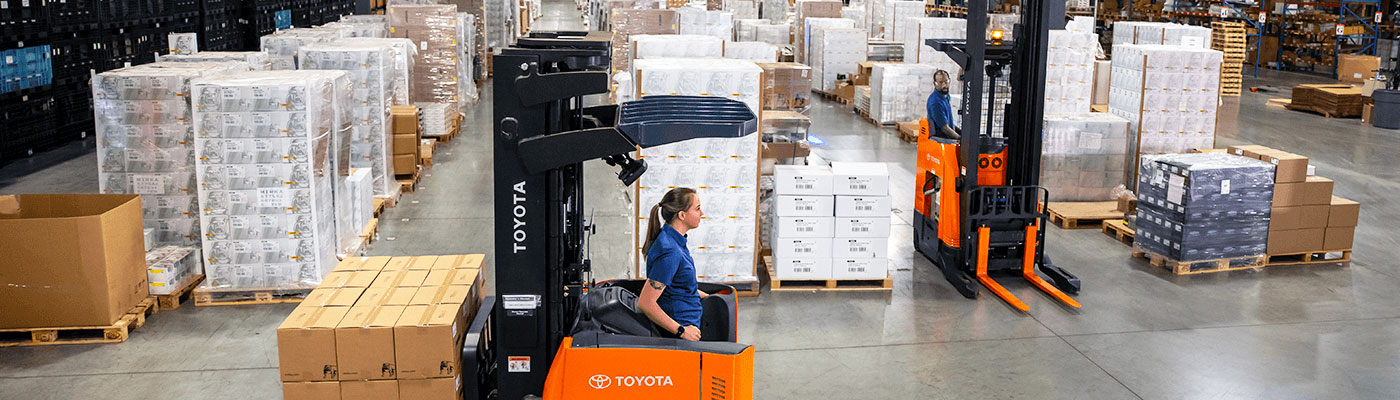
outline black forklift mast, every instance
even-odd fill
[[[630,157],[637,149],[702,137],[738,137],[757,131],[757,117],[742,103],[730,99],[677,96],[651,96],[621,105],[584,106],[584,96],[608,93],[611,34],[602,32],[533,32],[494,56],[493,145],[495,241],[495,306],[489,320],[473,321],[472,327],[486,330],[485,338],[468,338],[463,363],[471,366],[480,379],[464,387],[464,398],[491,397],[514,400],[541,395],[549,370],[562,339],[570,334],[582,294],[593,284],[586,242],[596,227],[584,218],[583,161],[601,159],[620,170],[617,175],[623,185],[632,185],[646,170],[646,162]]]

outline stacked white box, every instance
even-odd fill
[[[735,20],[742,19],[755,19],[759,18],[759,4],[758,0],[724,0],[722,6],[722,11],[728,12],[732,14]]]
[[[1065,113],[1088,112],[1092,104],[1093,84],[1094,53],[1097,48],[1097,36],[1090,33],[1075,33],[1063,30],[1050,30],[1047,54],[1044,113]]]
[[[883,163],[832,162],[832,192],[835,196],[835,219],[833,241],[832,279],[885,279],[888,275],[888,245],[891,229],[888,167]]]
[[[1125,183],[1123,166],[1126,161],[1126,152],[1128,137],[1128,121],[1110,113],[1081,112],[1077,113],[1046,113],[1044,118],[1041,172],[1041,186],[1047,188],[1053,201],[1110,201],[1117,199],[1112,193],[1113,189]]]
[[[772,24],[770,25],[758,25],[754,26],[754,35],[756,41],[767,43],[782,47],[792,45],[791,40],[790,25],[784,24]]]
[[[833,232],[835,223],[835,199],[832,193],[832,170],[825,166],[787,165],[775,165],[774,169],[773,236],[770,240],[773,247],[774,279],[831,279],[832,251]]]
[[[890,1],[885,3],[885,11],[882,17],[881,23],[885,33],[884,38],[891,41],[904,42],[904,33],[902,25],[910,18],[917,18],[925,16],[925,3],[922,1],[904,1]]]
[[[268,53],[272,70],[297,70],[298,63],[296,59],[300,47],[312,43],[329,41],[342,38],[341,34],[333,30],[320,30],[312,28],[295,28],[280,31],[261,37],[261,50]]]
[[[335,204],[337,211],[342,217],[337,219],[336,224],[338,235],[339,248],[342,253],[355,249],[361,242],[360,234],[373,217],[373,180],[369,169],[361,168],[352,168],[349,173],[337,187]]]
[[[773,63],[778,61],[778,47],[771,44],[760,42],[731,42],[725,44],[724,51],[724,58],[744,60],[759,63]]]
[[[318,27],[324,30],[333,30],[339,33],[343,37],[347,38],[360,37],[366,37],[377,38],[387,37],[388,29],[387,21],[363,23],[359,22],[347,22],[343,20],[324,24]]]
[[[189,62],[185,63],[153,63],[113,70],[95,75],[93,79],[94,114],[97,143],[99,189],[103,193],[141,195],[144,227],[154,229],[153,245],[197,246],[199,242],[198,209],[190,81],[201,76],[247,71],[246,64],[239,62]]]
[[[1074,16],[1070,21],[1066,23],[1065,30],[1076,33],[1095,33],[1095,21],[1094,17],[1086,16]]]
[[[702,201],[706,216],[700,228],[691,231],[687,240],[701,280],[712,281],[745,282],[756,279],[753,271],[757,260],[759,132],[744,137],[723,139],[715,138],[696,139],[642,149],[639,154],[648,163],[648,172],[637,181],[639,195],[635,208],[639,226],[646,226],[651,208],[673,187],[688,187],[696,190]],[[634,76],[642,96],[650,94],[671,94],[722,97],[743,101],[757,116],[759,112],[762,69],[752,62],[729,59],[643,59],[632,63]],[[640,250],[646,235],[640,234],[634,247]]]
[[[730,40],[741,42],[746,42],[757,41],[756,30],[757,26],[771,25],[770,21],[763,19],[736,19],[734,37]]]
[[[841,18],[849,19],[855,22],[854,27],[858,29],[863,29],[868,30],[868,23],[869,19],[866,12],[865,8],[861,7],[844,7],[842,9]]]
[[[824,18],[814,17],[805,19],[806,28],[798,32],[803,36],[796,38],[797,46],[801,49],[798,55],[797,62],[811,65],[813,56],[812,50],[816,30],[827,28],[854,28],[855,22],[844,18]]]
[[[398,187],[392,162],[391,133],[389,110],[394,66],[393,49],[388,45],[339,41],[308,44],[300,49],[298,59],[301,70],[337,70],[346,71],[353,87],[353,96],[348,112],[352,119],[351,130],[349,168],[370,168],[373,178],[373,194],[378,197],[391,196]]]
[[[414,105],[420,108],[420,117],[423,137],[436,137],[445,136],[451,131],[451,119],[454,115],[451,109],[451,105],[447,103],[415,103]]]
[[[390,72],[393,78],[390,84],[390,100],[392,105],[407,105],[411,103],[411,77],[414,67],[414,61],[417,54],[417,48],[411,39],[401,38],[370,38],[359,37],[355,38],[338,39],[333,43],[342,44],[385,45],[391,48],[394,62],[391,64],[392,68]]]
[[[790,3],[786,0],[761,0],[760,17],[776,23],[785,23],[787,19],[790,8]]]
[[[723,58],[725,53],[725,40],[720,37],[705,35],[682,34],[678,35],[664,35],[634,35],[630,36],[633,60],[663,58]]]
[[[876,63],[869,81],[870,93],[870,117],[881,124],[900,122],[915,121],[926,116],[927,100],[934,90],[934,67],[928,65]]]
[[[478,21],[473,13],[459,12],[457,16],[458,23],[456,28],[457,42],[463,44],[460,48],[458,67],[458,80],[461,86],[459,101],[461,109],[465,110],[468,105],[474,103],[479,99],[478,90],[475,79],[474,60],[476,48],[475,34]]]
[[[905,53],[904,63],[909,64],[920,64],[932,66],[935,70],[942,70],[948,73],[950,88],[950,93],[957,94],[962,93],[961,67],[946,54],[936,50],[926,43],[926,39],[964,39],[966,35],[966,20],[959,18],[907,18],[902,29],[906,30],[904,35]]]
[[[1214,148],[1216,114],[1219,97],[1220,71],[1223,54],[1219,51],[1194,47],[1155,45],[1115,45],[1113,51],[1109,106],[1109,112],[1129,120],[1129,128],[1125,173],[1130,180],[1135,178],[1138,154],[1184,153],[1194,148]]]
[[[834,90],[836,78],[840,75],[848,75],[856,73],[860,63],[865,61],[868,52],[866,32],[862,30],[851,28],[817,28],[813,34],[811,66],[813,70],[812,84],[814,89],[826,91]]]
[[[722,39],[728,39],[733,37],[734,23],[734,14],[726,11],[709,11],[697,8],[687,7],[678,9],[679,17],[679,28],[678,33],[684,35],[700,35],[711,36]]]
[[[220,130],[196,130],[195,141],[199,187],[200,223],[207,268],[205,287],[251,289],[314,288],[336,264],[338,214],[334,207],[334,181],[342,177],[335,163],[337,136],[348,135],[349,121],[342,111],[348,109],[352,94],[349,79],[345,71],[257,71],[198,78],[192,82],[195,126],[202,127],[224,121],[262,121]]]
[[[1113,24],[1113,44],[1149,44],[1176,45],[1209,49],[1210,45],[1212,32],[1209,28],[1196,26],[1159,22],[1118,21]]]
[[[192,246],[163,246],[146,251],[146,262],[148,278],[148,291],[150,295],[167,295],[172,293],[203,273],[203,269],[199,249]]]
[[[864,7],[866,11],[868,37],[872,39],[888,39],[887,32],[884,22],[887,11],[886,7],[889,0],[866,0]]]
[[[157,55],[156,62],[243,62],[251,70],[259,71],[272,69],[272,65],[268,53],[262,51],[248,52],[204,51],[196,54],[188,55],[184,54],[176,55]]]
[[[168,34],[168,50],[169,54],[198,54],[198,41],[196,33],[172,33]]]

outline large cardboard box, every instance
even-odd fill
[[[1359,219],[1359,203],[1351,200],[1335,196],[1330,200],[1327,227],[1354,227],[1358,225]]]
[[[1269,231],[1280,231],[1301,229],[1301,207],[1275,207],[1271,209],[1269,220]]]
[[[773,248],[773,256],[780,259],[793,258],[830,258],[832,255],[832,239],[828,238],[776,238],[772,240]]]
[[[774,193],[781,195],[833,195],[833,176],[830,168],[822,166],[788,165],[779,165],[774,167]]]
[[[1260,159],[1259,152],[1264,151],[1273,150],[1267,147],[1258,145],[1237,145],[1233,146],[1227,146],[1227,153],[1243,156],[1249,158]]]
[[[397,400],[401,398],[399,391],[398,381],[394,380],[372,380],[368,381],[347,381],[341,382],[341,400]]]
[[[396,134],[392,136],[392,143],[393,155],[418,155],[417,151],[420,139],[417,135],[411,134]]]
[[[425,400],[460,400],[461,379],[457,378],[434,378],[432,379],[407,379],[399,381],[400,397],[404,399]]]
[[[392,257],[382,256],[374,257],[349,257],[341,261],[332,272],[374,271],[378,271],[382,270]]]
[[[417,157],[413,154],[402,154],[398,155],[393,155],[393,161],[394,171],[399,175],[410,175],[415,171],[417,164]]]
[[[301,304],[303,306],[318,307],[350,307],[356,304],[359,298],[367,288],[344,288],[323,287],[312,290],[304,299]]]
[[[461,342],[458,337],[464,328],[461,320],[465,317],[461,304],[407,306],[394,327],[395,353],[399,379],[414,379],[450,377],[460,373]]]
[[[1308,205],[1325,205],[1330,204],[1332,191],[1334,184],[1331,179],[1317,176],[1308,176],[1304,182],[1283,183],[1275,184],[1273,207],[1288,207]]]
[[[1352,249],[1355,230],[1355,227],[1330,227],[1325,229],[1324,242],[1322,250],[1348,250]]]
[[[321,307],[301,305],[277,328],[278,355],[281,379],[285,382],[314,381],[334,381],[339,379],[338,372],[335,329],[350,308],[346,307]]]
[[[1283,231],[1270,231],[1267,243],[1267,254],[1290,254],[1323,250],[1325,229],[1298,229]]]
[[[1347,83],[1362,84],[1370,77],[1375,74],[1375,70],[1379,69],[1380,65],[1378,56],[1364,55],[1342,54],[1338,56],[1338,65],[1337,72],[1339,81]]]
[[[391,106],[391,113],[392,133],[396,135],[401,134],[416,134],[420,132],[419,121],[419,112],[417,106],[405,105]]]
[[[394,346],[394,327],[405,306],[373,306],[365,305],[351,308],[335,329],[335,339],[340,381],[394,379],[397,373]]]
[[[481,265],[484,260],[484,254],[468,254],[466,255],[450,255],[438,256],[433,268],[436,269],[480,269]]]
[[[804,110],[810,102],[811,84],[813,77],[811,67],[803,64],[787,62],[779,63],[756,63],[763,71],[763,97],[761,101],[762,109],[781,110]]]
[[[1308,205],[1308,206],[1298,206],[1300,216],[1298,229],[1323,228],[1328,227],[1329,205]]]
[[[408,265],[408,270],[419,270],[426,271],[432,269],[438,258],[438,256],[419,256],[413,258],[412,262]]]
[[[112,325],[148,295],[141,202],[137,195],[62,195],[34,194],[0,196],[0,305],[0,328],[21,328]]]
[[[340,382],[331,381],[329,382],[289,382],[283,383],[284,400],[341,400]]]
[[[1300,155],[1273,149],[1259,149],[1254,151],[1260,160],[1271,163],[1275,165],[1275,183],[1281,183],[1304,182],[1307,177],[1308,158]]]

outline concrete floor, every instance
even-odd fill
[[[967,301],[951,289],[934,266],[910,248],[914,145],[902,143],[890,129],[876,129],[838,105],[818,100],[812,111],[812,133],[827,142],[813,150],[827,160],[887,162],[894,174],[894,289],[889,292],[769,292],[740,302],[740,340],[756,346],[756,397],[761,399],[1052,398],[1077,399],[1231,399],[1400,398],[1400,286],[1399,245],[1388,228],[1400,224],[1399,132],[1372,128],[1354,119],[1331,119],[1265,106],[1269,97],[1287,97],[1291,85],[1328,80],[1304,75],[1266,72],[1244,83],[1277,90],[1228,100],[1222,112],[1218,146],[1246,143],[1267,145],[1310,156],[1318,174],[1336,179],[1335,193],[1364,204],[1352,264],[1301,266],[1179,277],[1129,257],[1127,247],[1093,230],[1049,230],[1046,250],[1057,262],[1083,278],[1082,310],[1069,310],[1018,281],[1006,280],[1008,288],[1033,307],[1022,315],[990,295]],[[142,398],[157,399],[280,399],[274,329],[295,305],[184,308],[152,316],[126,343],[94,346],[56,346],[0,349],[0,399]],[[385,214],[372,255],[487,253],[487,273],[493,272],[491,216],[490,84],[485,86],[481,103],[469,110],[462,138],[440,147],[421,188]],[[96,163],[90,139],[0,167],[0,193],[96,192]],[[601,164],[588,164],[588,200],[600,225],[592,255],[600,278],[631,276],[631,229],[628,194]],[[577,13],[568,1],[547,0],[540,29],[578,27]]]

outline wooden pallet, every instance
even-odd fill
[[[399,200],[402,194],[402,190],[397,190],[388,196],[382,197],[375,197],[373,200],[373,216],[378,217],[387,209],[396,207]]]
[[[1121,219],[1115,219],[1111,220],[1105,220],[1102,224],[1102,232],[1107,235],[1115,238],[1119,241],[1125,244],[1132,245],[1135,237],[1135,229],[1126,226],[1126,222]]]
[[[1309,112],[1329,118],[1358,118],[1360,115],[1344,115],[1334,114],[1329,111],[1315,108],[1303,105],[1299,105],[1290,103],[1284,106],[1289,110]]]
[[[360,236],[364,241],[365,246],[374,242],[377,237],[377,232],[379,225],[379,218],[372,218],[362,230]]]
[[[223,289],[197,288],[194,293],[195,306],[217,306],[292,303],[300,303],[313,288],[276,288],[254,289]]]
[[[404,175],[396,175],[399,186],[400,193],[411,193],[415,191],[422,178],[422,167],[420,166],[415,168],[414,172],[412,174]]]
[[[826,91],[813,89],[813,92],[818,94],[821,97],[830,101],[836,102],[842,104],[851,105],[852,103],[834,93]]]
[[[156,306],[154,312],[163,312],[178,309],[183,301],[192,298],[192,292],[205,279],[204,275],[197,275],[182,286],[169,294],[163,295],[155,295],[151,297],[156,298]]]
[[[1350,249],[1325,252],[1321,251],[1317,252],[1296,253],[1290,254],[1271,254],[1267,256],[1266,265],[1271,266],[1313,264],[1348,263],[1351,261],[1350,255],[1351,253]]]
[[[1117,210],[1117,201],[1107,201],[1105,202],[1051,202],[1046,207],[1050,217],[1050,222],[1064,229],[1083,229],[1100,228],[1105,220],[1123,219],[1123,212]]]
[[[33,328],[0,329],[0,347],[36,346],[49,345],[76,344],[119,343],[128,340],[131,330],[144,325],[147,316],[155,312],[157,301],[153,296],[143,300],[111,325],[103,326],[88,326]]]
[[[813,290],[846,291],[892,290],[892,278],[887,275],[884,279],[854,280],[839,280],[835,279],[817,280],[789,280],[777,279],[773,266],[771,256],[764,256],[764,261],[769,277],[775,277],[770,280],[770,291],[809,291]]]
[[[1187,275],[1207,273],[1260,268],[1265,267],[1266,256],[1262,255],[1194,261],[1182,261],[1174,260],[1163,255],[1154,253],[1134,244],[1132,251],[1132,256],[1147,259],[1152,265],[1162,267],[1176,275]]]

